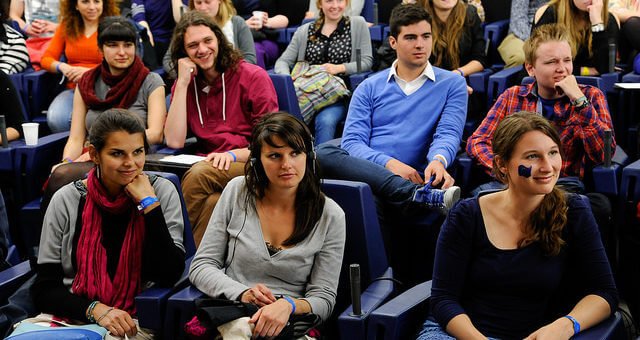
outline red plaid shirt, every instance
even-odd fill
[[[610,128],[613,132],[612,122],[604,94],[597,88],[591,86],[579,85],[580,89],[588,99],[590,104],[579,110],[572,106],[568,97],[564,96],[555,103],[553,113],[550,119],[560,134],[564,155],[562,171],[562,176],[577,176],[583,179],[585,167],[599,164],[604,161],[604,131]],[[468,154],[486,168],[490,174],[493,160],[492,143],[492,138],[499,122],[507,115],[521,111],[528,111],[542,113],[542,105],[537,96],[533,83],[529,85],[513,86],[502,93],[481,124],[473,134],[468,138],[466,149]],[[615,149],[615,140],[612,140],[612,149]]]

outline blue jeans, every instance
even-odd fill
[[[71,118],[73,106],[74,89],[70,89],[62,92],[56,96],[50,105],[47,112],[47,122],[50,129],[53,133],[69,131],[71,126]]]
[[[341,100],[336,103],[330,105],[324,108],[315,115],[315,141],[316,145],[319,145],[330,140],[335,138],[337,126],[346,116],[347,110],[343,101]]]
[[[370,186],[374,194],[388,203],[397,204],[402,204],[411,201],[415,190],[421,187],[393,173],[382,166],[367,160],[350,156],[347,151],[337,146],[327,143],[317,146],[316,153],[317,159],[321,169],[323,178],[329,178],[364,182]]]
[[[418,335],[417,340],[455,340],[455,338],[451,336],[435,321],[429,317],[425,322],[422,329]],[[487,338],[490,340],[500,340],[495,338]]]

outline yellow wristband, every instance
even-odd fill
[[[590,74],[590,72],[589,67],[584,66],[580,68],[580,75],[583,76],[589,76]]]

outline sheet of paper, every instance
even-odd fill
[[[636,90],[640,89],[640,83],[615,83],[615,87],[617,88],[626,89]]]
[[[166,162],[184,164],[190,165],[202,160],[203,160],[207,157],[194,155],[184,154],[180,154],[182,155],[171,155],[160,159],[159,161]]]

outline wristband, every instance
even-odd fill
[[[73,163],[73,160],[68,157],[66,157],[62,159],[61,163]]]
[[[229,153],[233,158],[233,162],[236,162],[237,158],[235,154],[236,153],[234,153],[231,151],[227,151],[227,153]]]
[[[291,297],[284,295],[281,297],[291,304],[292,308],[291,315],[293,315],[294,314],[296,310],[296,306],[295,303]]]
[[[448,166],[446,160],[443,155],[437,154],[439,155],[435,155],[432,160],[436,160],[440,162],[444,167],[446,169]]]
[[[572,322],[574,331],[574,335],[580,332],[580,323],[573,317],[569,315],[565,315],[564,317],[568,319]]]
[[[590,72],[589,67],[584,66],[580,68],[580,75],[583,76],[589,76],[590,74]]]
[[[94,300],[96,301],[92,301],[88,308],[87,307],[86,317],[89,321],[95,323],[96,321],[92,314],[94,309],[99,302],[98,300]]]
[[[460,72],[461,76],[465,77],[465,74],[461,68],[458,68],[457,71]]]
[[[157,197],[147,196],[140,201],[138,206],[137,207],[139,211],[141,211],[145,209],[151,205],[159,201]]]
[[[62,73],[60,69],[60,65],[63,63],[59,62],[58,65],[57,63],[55,68],[58,73]]]

